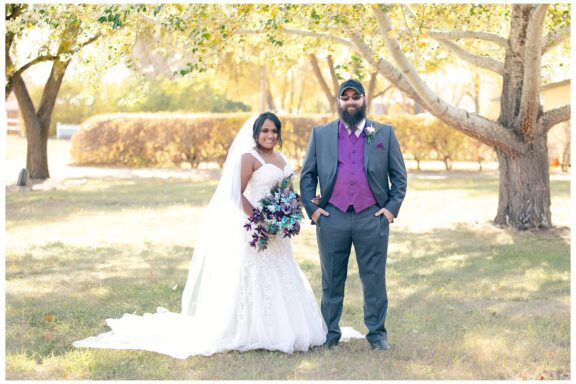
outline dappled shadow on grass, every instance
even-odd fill
[[[103,319],[117,318],[126,313],[154,312],[159,305],[178,312],[192,247],[153,247],[149,249],[135,249],[129,246],[74,247],[61,243],[53,243],[19,252],[9,251],[7,255],[6,348],[8,358],[23,354],[40,366],[47,378],[63,378],[62,371],[72,366],[81,371],[71,376],[83,379],[364,379],[537,379],[541,373],[546,378],[565,378],[569,373],[570,351],[570,249],[567,235],[561,231],[521,232],[497,229],[488,225],[462,225],[449,229],[438,229],[423,233],[392,231],[387,274],[390,303],[386,325],[394,350],[384,354],[369,350],[366,340],[354,340],[331,350],[314,349],[309,352],[290,355],[268,351],[230,352],[209,357],[195,356],[182,361],[154,353],[137,351],[76,350],[70,345],[73,341],[108,330]],[[351,258],[341,325],[351,325],[363,332],[362,290],[353,253]],[[296,256],[318,299],[321,291],[320,269],[314,245],[303,239],[295,249]]]
[[[445,191],[456,190],[465,192],[470,197],[475,197],[486,196],[489,194],[498,195],[499,185],[499,179],[485,174],[461,173],[440,173],[442,174],[424,172],[412,175],[409,173],[409,192],[426,191]],[[570,181],[566,180],[550,180],[550,190],[553,198],[570,198]]]
[[[450,175],[441,175],[437,177],[421,175],[417,175],[418,180],[413,183],[410,183],[410,191],[431,191],[454,190],[460,190],[470,192],[493,193],[498,191],[498,179],[481,177],[460,178],[455,178]],[[409,182],[413,179],[409,177]]]
[[[118,317],[125,313],[155,312],[158,305],[179,312],[181,295],[187,274],[187,268],[193,249],[188,247],[158,247],[154,250],[135,250],[129,247],[71,247],[57,242],[40,247],[34,247],[22,253],[8,253],[6,264],[6,322],[7,326],[6,347],[11,354],[21,351],[40,359],[65,353],[70,349],[72,341],[91,335],[97,328],[100,332],[106,329],[103,319]],[[49,314],[48,320],[43,318]]]
[[[201,207],[206,206],[216,186],[217,181],[193,182],[174,180],[150,179],[135,180],[111,179],[89,179],[86,184],[72,186],[64,190],[12,192],[6,194],[6,215],[7,227],[22,225],[38,222],[46,224],[62,221],[80,214],[99,213],[104,214],[121,210],[160,209],[174,206]]]
[[[187,268],[193,249],[188,247],[158,247],[154,250],[135,250],[129,247],[71,247],[57,242],[40,247],[34,247],[22,253],[8,252],[6,264],[6,350],[9,355],[23,354],[28,358],[40,363],[47,359],[65,355],[71,351],[71,342],[108,330],[104,319],[121,317],[125,313],[136,313],[155,312],[158,305],[179,312],[182,292],[187,273]]]
[[[9,255],[7,309],[7,353],[11,356],[22,354],[21,358],[42,365],[51,359],[57,358],[66,360],[80,352],[72,349],[71,342],[109,330],[103,321],[107,318],[117,318],[126,313],[154,312],[159,305],[178,312],[187,270],[180,259],[191,254],[193,249],[184,247],[134,252],[128,247],[77,248],[54,242],[26,253]],[[193,378],[197,379],[232,378],[294,378],[297,372],[307,372],[315,366],[309,361],[315,352],[288,355],[269,351],[232,352],[209,357],[200,356],[181,361],[150,352],[87,350],[81,351],[91,368],[79,377],[95,379],[133,379],[136,371],[147,379]],[[32,287],[41,281],[50,282],[49,288],[39,293]],[[305,273],[314,273],[315,263],[308,261],[304,266]],[[32,289],[25,294],[19,289],[18,280]],[[153,366],[158,361],[157,370],[142,369],[140,365]],[[178,366],[177,375],[165,366]],[[66,275],[73,275],[73,281],[67,280]]]
[[[53,242],[38,246],[33,246],[26,249],[17,251],[9,250],[6,261],[6,281],[24,278],[33,281],[37,275],[53,282],[58,282],[59,277],[69,277],[76,283],[91,282],[116,275],[123,277],[132,276],[142,278],[150,277],[154,274],[159,275],[173,273],[175,269],[183,269],[187,267],[193,252],[193,247],[178,246],[145,248],[138,249],[123,245],[87,247],[81,247],[68,245],[61,242]],[[151,275],[142,275],[136,272],[141,269],[147,269]]]
[[[389,271],[392,267],[398,274],[398,278],[411,282],[418,281],[453,288],[462,289],[464,284],[474,284],[483,279],[489,280],[511,278],[524,275],[531,269],[542,267],[549,273],[569,271],[569,254],[570,250],[569,239],[555,231],[531,232],[498,229],[489,225],[475,226],[461,224],[452,229],[438,229],[425,233],[392,233],[390,242],[394,245],[394,250],[389,252]],[[470,276],[474,276],[474,280],[470,280]]]
[[[476,374],[469,378],[500,379],[513,378],[538,379],[542,369],[549,366],[560,367],[558,375],[569,374],[570,306],[570,246],[566,237],[558,231],[538,232],[521,232],[494,228],[487,225],[479,228],[461,224],[450,230],[434,230],[424,234],[398,233],[392,235],[396,250],[389,256],[388,278],[391,307],[388,323],[393,341],[409,346],[425,360],[440,366],[460,366]],[[456,378],[450,373],[440,377],[430,374],[437,378]]]

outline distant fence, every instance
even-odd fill
[[[59,122],[58,121],[56,128],[56,137],[59,139],[69,139],[79,130],[80,126],[81,125],[75,124],[63,124]]]

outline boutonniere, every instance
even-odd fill
[[[376,132],[375,128],[371,125],[365,128],[365,133],[367,140],[368,143],[370,143],[374,138]]]

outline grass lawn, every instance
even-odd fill
[[[202,213],[216,184],[212,181],[191,182],[186,180],[95,178],[69,180],[58,189],[43,191],[6,191],[6,379],[131,379],[277,379],[282,380],[365,379],[570,379],[570,274],[569,181],[551,181],[554,229],[542,233],[501,230],[488,223],[495,216],[498,192],[497,179],[473,173],[445,176],[425,173],[410,175],[408,196],[391,233],[387,275],[390,305],[386,324],[393,350],[385,353],[370,350],[365,340],[354,340],[329,350],[315,349],[307,353],[286,354],[264,351],[236,352],[180,360],[149,352],[74,349],[71,342],[108,330],[103,319],[133,313],[155,312],[157,305],[179,312],[181,296]],[[320,298],[320,270],[313,227],[306,223],[300,236],[294,240],[295,256],[316,294]],[[366,332],[362,319],[362,294],[355,258],[351,258],[342,323]]]

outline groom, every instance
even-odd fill
[[[343,305],[345,281],[347,276],[347,268],[352,243],[355,249],[364,296],[364,321],[369,331],[366,337],[371,347],[380,350],[392,349],[387,340],[385,321],[388,304],[385,275],[389,227],[398,213],[406,192],[407,177],[403,158],[398,141],[391,126],[366,119],[366,98],[364,88],[357,80],[348,80],[340,84],[338,102],[339,120],[313,128],[301,175],[300,187],[303,202],[308,215],[315,224],[322,271],[322,290],[321,311],[328,328],[325,346],[329,348],[338,344],[341,334],[339,323]],[[318,183],[321,197],[315,197]]]

